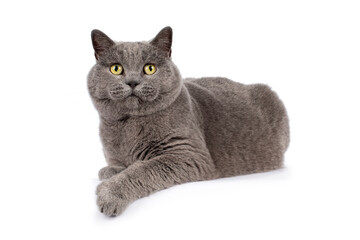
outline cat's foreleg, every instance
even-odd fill
[[[192,154],[184,154],[178,153],[176,154],[171,154],[158,156],[150,160],[136,162],[120,173],[102,182],[97,188],[96,194],[98,195],[97,202],[100,211],[109,216],[114,216],[118,215],[132,202],[137,199],[147,196],[152,193],[175,185],[187,182],[203,180],[214,178],[215,174],[215,169],[208,156],[188,156]]]

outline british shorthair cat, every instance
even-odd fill
[[[88,88],[92,101],[100,116],[100,135],[106,160],[109,165],[99,170],[99,178],[103,181],[97,188],[97,203],[101,212],[109,216],[119,215],[131,202],[157,191],[182,183],[220,178],[272,170],[282,168],[284,153],[289,145],[289,126],[287,114],[283,104],[276,94],[268,86],[261,84],[246,85],[221,77],[193,79],[183,79],[178,69],[171,59],[172,31],[171,27],[164,27],[152,41],[134,42],[115,42],[99,30],[93,30],[91,36],[96,59],[96,63],[88,75]]]

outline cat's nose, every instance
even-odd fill
[[[129,85],[133,90],[139,83],[135,81],[134,81],[130,81],[125,84]]]

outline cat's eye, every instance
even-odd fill
[[[156,72],[156,68],[154,64],[148,64],[144,66],[144,73],[148,75],[151,75],[155,73]]]
[[[111,73],[115,75],[119,75],[122,74],[123,70],[123,67],[119,64],[113,64],[110,68]]]

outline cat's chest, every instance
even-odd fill
[[[110,163],[120,161],[122,164],[129,165],[143,156],[139,153],[143,151],[151,142],[162,138],[169,130],[161,127],[160,123],[153,120],[143,119],[134,119],[130,118],[116,124],[110,125],[101,124],[100,129],[100,134],[103,146],[105,156]]]

